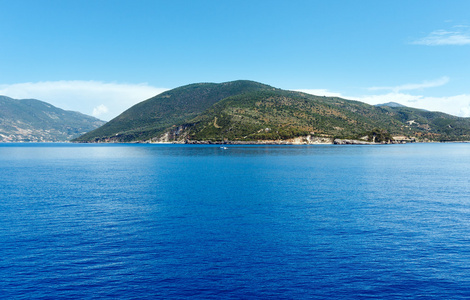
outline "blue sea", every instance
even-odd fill
[[[216,146],[118,144],[0,144],[0,299],[347,299],[470,299],[470,143],[363,146],[316,145],[312,146],[228,146],[226,150]]]

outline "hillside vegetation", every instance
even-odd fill
[[[76,139],[81,142],[188,142],[201,141],[224,142],[228,141],[243,142],[288,140],[300,137],[311,137],[372,140],[395,136],[405,139],[427,140],[434,141],[470,140],[470,119],[452,116],[442,113],[425,111],[391,103],[380,106],[373,106],[360,102],[334,97],[321,97],[303,93],[278,89],[263,84],[250,81],[235,81],[220,84],[206,83],[188,85],[163,93],[134,106],[103,126]]]
[[[33,99],[18,100],[3,96],[0,96],[0,142],[58,142],[67,141],[77,137],[104,124],[105,122],[93,117],[76,112],[63,110],[45,102]]]
[[[241,93],[273,88],[266,85],[249,81],[237,81],[220,84],[210,83],[205,83],[193,84],[177,88],[163,93],[133,106],[103,126],[80,137],[75,141],[109,141],[127,142],[148,140],[157,136],[173,125],[177,125],[187,122],[202,113],[216,103],[227,97]]]

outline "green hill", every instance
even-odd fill
[[[470,119],[456,117],[441,113],[415,109],[399,105],[372,106],[361,102],[332,97],[320,97],[298,92],[277,89],[270,86],[250,81],[235,81],[220,84],[206,83],[184,86],[161,94],[134,106],[103,126],[76,139],[81,142],[136,142],[140,141],[163,142],[226,141],[243,142],[289,140],[302,138],[325,140],[334,138],[362,139],[382,138],[400,135],[402,139],[433,140],[441,141],[470,139]]]
[[[0,96],[0,142],[52,142],[67,141],[77,137],[104,124],[105,122],[90,116],[85,115],[77,112],[63,110],[45,102],[37,100],[31,99],[18,100],[3,96]]]
[[[127,142],[147,140],[153,138],[162,133],[169,127],[187,122],[202,113],[216,103],[225,98],[242,93],[273,88],[266,85],[250,81],[236,81],[219,84],[207,83],[191,84],[168,91],[135,105],[101,127],[82,136],[75,140],[84,142],[95,141],[110,141]]]

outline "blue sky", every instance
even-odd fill
[[[392,101],[419,108],[441,111],[470,118],[470,1],[440,1],[435,0],[417,1],[319,1],[205,0],[169,1],[69,0],[47,1],[0,0],[0,94],[15,98],[36,98],[66,109],[75,110],[109,120],[134,104],[168,89],[196,82],[222,82],[241,79],[254,80],[284,89],[301,90],[320,95],[335,95],[374,104]]]

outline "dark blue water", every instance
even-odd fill
[[[214,146],[19,144],[0,144],[0,298],[13,299],[143,299],[214,298],[227,299],[278,298],[283,299],[316,298],[366,299],[371,298],[402,299],[470,299],[470,144],[427,144],[371,146],[229,146],[226,151]]]

